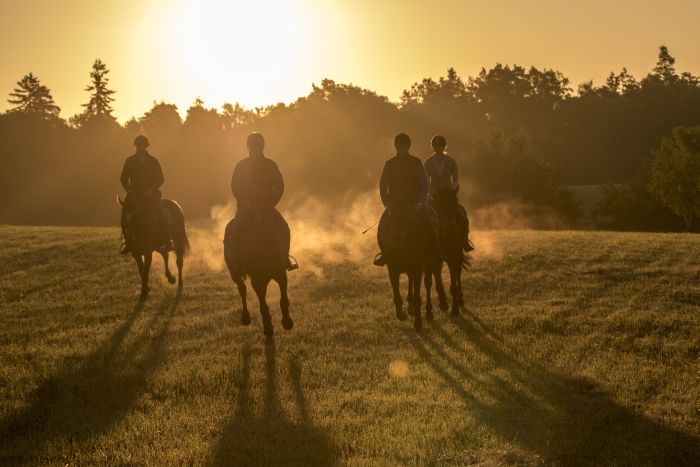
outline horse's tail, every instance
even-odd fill
[[[462,269],[466,270],[468,268],[471,266],[471,259],[470,255],[466,252],[462,252],[462,259],[461,263]]]
[[[175,245],[176,253],[182,255],[183,257],[188,255],[191,249],[187,233],[184,214],[182,209],[178,203],[172,200],[164,199],[163,204],[173,222],[174,227],[173,236],[173,241]]]

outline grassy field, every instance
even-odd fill
[[[151,295],[144,305],[137,304],[138,282],[133,261],[115,256],[118,235],[115,229],[0,227],[0,465],[150,464],[389,465],[395,464],[572,465],[700,465],[700,235],[512,231],[477,233],[473,267],[463,276],[467,310],[456,320],[438,310],[435,322],[417,336],[410,323],[395,321],[386,271],[369,265],[373,246],[365,243],[366,263],[328,261],[309,253],[298,257],[303,269],[290,274],[294,330],[282,331],[276,291],[270,294],[277,334],[272,342],[264,341],[256,301],[252,298],[253,325],[244,328],[239,322],[240,301],[226,272],[209,269],[213,257],[197,251],[186,265],[184,291],[164,283],[160,259],[155,261]]]

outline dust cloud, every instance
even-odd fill
[[[346,262],[369,265],[378,249],[376,241],[376,227],[371,228],[365,235],[361,233],[380,218],[383,209],[377,193],[370,191],[346,197],[347,202],[332,204],[314,197],[298,198],[296,202],[287,202],[287,208],[280,210],[291,228],[291,254],[298,260],[303,271],[310,273],[319,278],[323,278],[325,269],[328,265]],[[497,203],[487,207],[475,209],[469,213],[472,230],[470,237],[477,248],[471,254],[472,261],[501,261],[504,256],[504,248],[494,231],[503,230],[559,229],[565,225],[553,212],[532,207],[515,201]],[[235,203],[230,200],[226,203],[213,206],[210,211],[210,219],[192,222],[189,229],[193,259],[214,272],[226,269],[223,254],[223,240],[225,227],[235,214]]]
[[[281,211],[290,226],[291,232],[291,253],[300,263],[302,270],[309,272],[321,279],[324,275],[324,265],[348,261],[358,263],[370,263],[376,249],[376,227],[362,235],[363,231],[378,220],[382,212],[382,206],[375,192],[353,196],[349,202],[336,206],[312,197],[305,198],[296,203],[288,203],[288,208]],[[193,222],[189,229],[193,259],[214,271],[222,271],[225,267],[223,252],[223,239],[226,226],[235,214],[235,203],[231,200],[225,204],[215,205],[210,209],[210,220]]]

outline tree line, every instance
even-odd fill
[[[700,79],[687,72],[677,73],[673,56],[662,45],[655,68],[639,80],[624,69],[612,73],[600,87],[588,81],[573,89],[569,80],[558,70],[499,64],[464,79],[451,67],[443,78],[425,78],[404,91],[398,103],[364,88],[327,79],[313,85],[309,94],[291,103],[248,109],[235,102],[211,109],[197,98],[182,118],[175,105],[156,101],[149,111],[120,125],[113,116],[112,104],[117,95],[109,85],[109,69],[100,59],[95,61],[85,87],[88,99],[80,113],[64,121],[48,87],[29,72],[9,94],[10,109],[0,115],[0,189],[4,198],[0,222],[30,224],[114,224],[119,216],[113,195],[119,192],[118,176],[124,159],[132,152],[131,142],[136,134],[146,134],[152,142],[151,152],[161,160],[166,177],[163,194],[179,200],[190,218],[207,217],[211,206],[227,200],[230,174],[236,161],[245,155],[245,135],[256,130],[267,136],[266,153],[278,161],[287,181],[287,206],[311,195],[341,206],[359,193],[375,188],[383,162],[392,155],[392,137],[401,130],[412,136],[414,155],[428,156],[430,136],[440,133],[448,138],[448,152],[459,161],[462,182],[461,197],[469,210],[515,200],[531,212],[548,213],[572,228],[583,223],[580,201],[567,186],[598,185],[603,195],[594,212],[594,227],[637,230],[698,230],[695,220],[700,213]]]

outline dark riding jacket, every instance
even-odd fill
[[[403,199],[414,204],[425,203],[428,195],[428,181],[426,173],[422,163],[420,159],[411,155],[402,156],[398,155],[386,161],[380,179],[380,196],[385,207],[389,205],[392,200]]]
[[[157,191],[164,182],[164,177],[161,166],[157,159],[147,153],[141,154],[138,153],[127,158],[124,164],[120,180],[123,187],[127,192],[142,194],[149,190]]]
[[[284,181],[277,164],[272,160],[263,156],[259,157],[248,157],[242,160],[236,165],[231,181],[231,189],[239,207],[257,209],[274,208],[280,201],[284,191]]]

